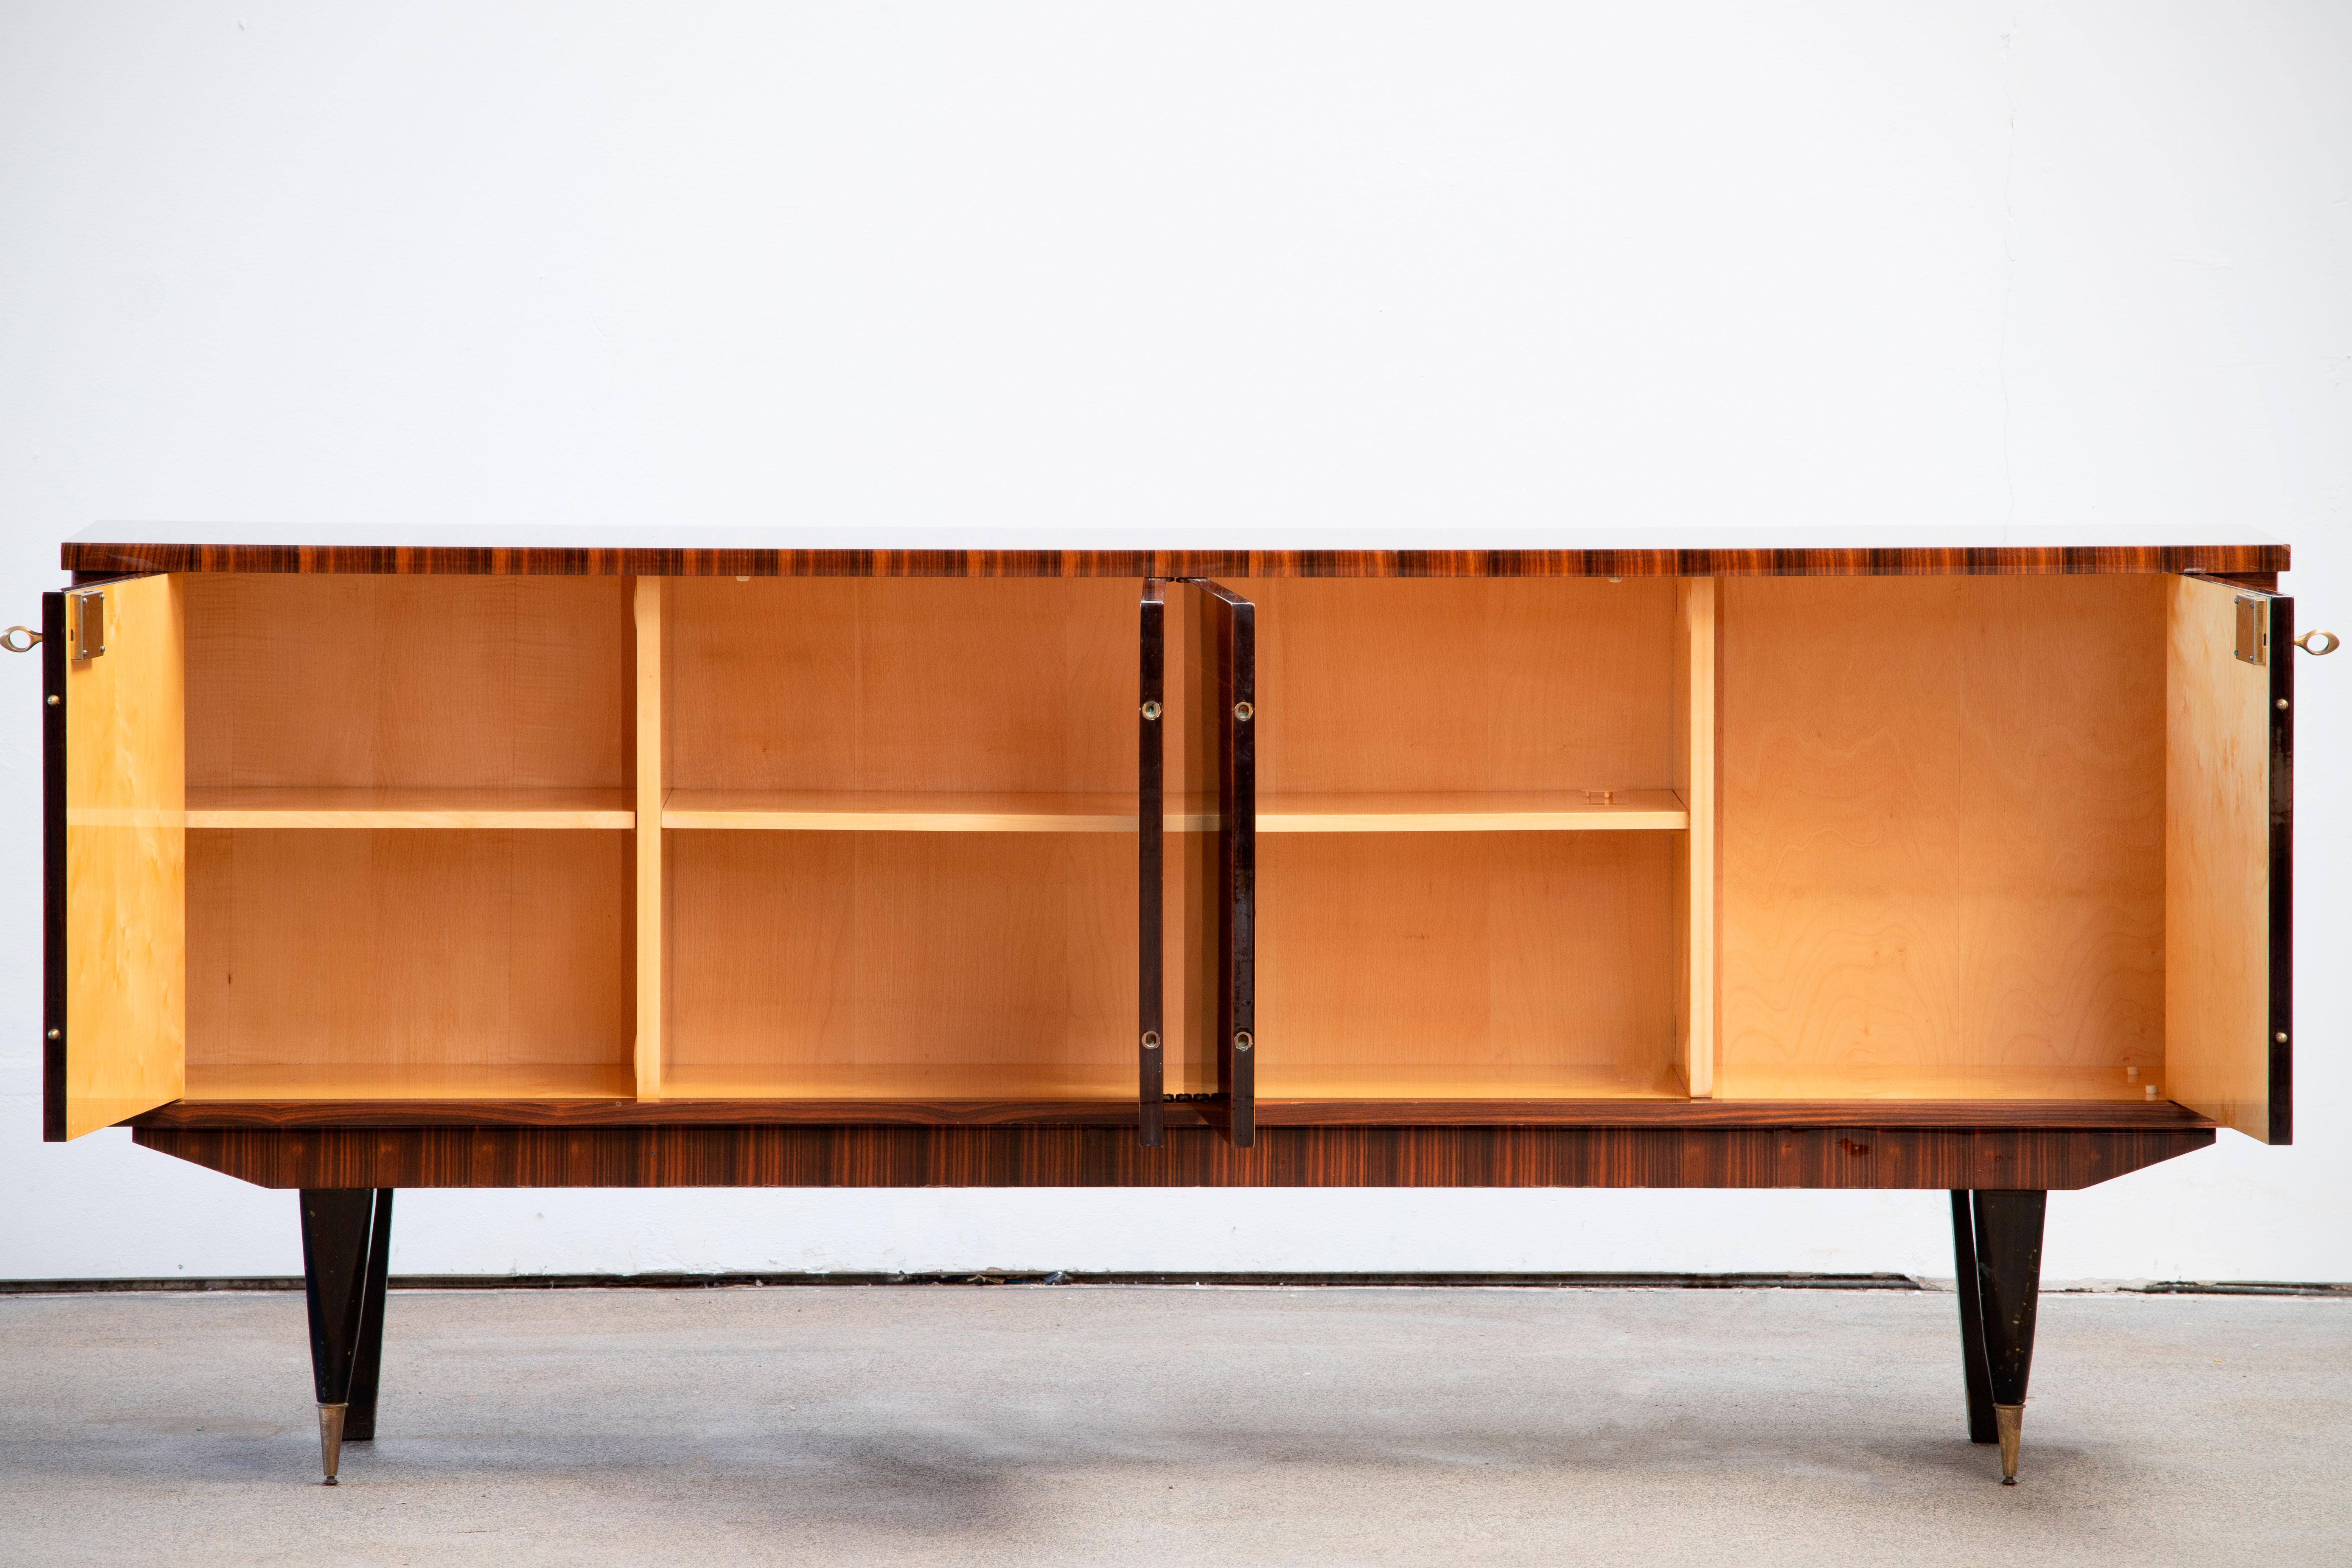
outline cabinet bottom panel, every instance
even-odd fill
[[[835,1126],[468,1127],[235,1130],[139,1125],[138,1143],[268,1188],[799,1186],[880,1187],[1121,1186],[1577,1187],[2068,1190],[2084,1187],[2212,1143],[2210,1127],[2040,1130],[1838,1127],[1753,1128],[1581,1127],[1261,1127],[1255,1148],[1236,1149],[1211,1128],[1170,1128],[1162,1148],[1141,1148],[1132,1128]]]

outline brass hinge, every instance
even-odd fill
[[[67,597],[69,658],[75,662],[84,661],[104,654],[106,647],[106,625],[104,589],[94,587],[69,591]]]
[[[2240,660],[2259,666],[2266,664],[2270,625],[2268,600],[2241,595],[2235,599],[2235,657]]]

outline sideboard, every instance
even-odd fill
[[[2277,592],[2286,548],[1035,552],[69,543],[70,589],[44,598],[47,1136],[128,1123],[139,1145],[299,1196],[324,1469],[374,1431],[393,1192],[443,1186],[1591,1186],[1938,1189],[1951,1194],[1968,1430],[2015,1480],[2048,1191],[2083,1188],[2212,1144],[2221,1126],[2277,1144],[2291,1135],[2293,602]]]

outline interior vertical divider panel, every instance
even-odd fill
[[[667,579],[642,575],[635,580],[632,603],[635,668],[633,721],[635,783],[634,816],[635,1031],[633,1068],[637,1100],[644,1101],[661,1100],[667,1068],[666,1051],[670,965],[668,949],[667,837],[663,825],[668,790],[664,716]]]
[[[1967,1333],[1939,1428],[2018,1452],[2043,1194],[2101,1184],[2210,1146],[2223,1125],[2273,1144],[2292,1135],[2294,668],[2285,546],[1259,551],[540,547],[491,537],[422,548],[81,538],[63,552],[73,586],[42,600],[43,1137],[127,1124],[137,1144],[344,1215],[331,1253],[381,1261],[396,1187],[1659,1187],[1948,1191]],[[313,1346],[320,1400],[362,1423],[384,1278],[367,1268],[358,1340]]]

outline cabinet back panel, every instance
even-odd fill
[[[2161,1083],[2164,1020],[2165,615],[2161,578],[1738,579],[1722,584],[1721,1097],[2139,1098]]]
[[[667,741],[673,787],[718,790],[1134,792],[1139,584],[1129,580],[930,580],[678,578],[669,585]]]
[[[1136,840],[1127,834],[986,834],[672,831],[668,836],[673,963],[666,1096],[787,1095],[852,1098],[1132,1098],[1135,1085]]]
[[[187,579],[187,781],[192,787],[341,786],[620,787],[631,780],[633,650],[629,580],[517,576],[341,576],[290,574],[195,575]]]
[[[1624,833],[1272,835],[1259,839],[1257,1085],[1261,1098],[1571,1098],[1676,1094],[1675,1008],[1680,948],[1672,918],[1675,834]]]
[[[320,1069],[322,1093],[362,1093],[356,1084],[405,1075],[415,1094],[455,1092],[442,1084],[528,1095],[549,1066],[610,1066],[625,1073],[633,1045],[630,836],[609,831],[198,830],[188,833],[189,1095],[227,1096],[263,1069]]]
[[[1676,608],[1673,578],[1623,580],[1253,579],[1231,584],[1257,604],[1258,775],[1261,795],[1385,792],[1529,791],[1670,787]]]

